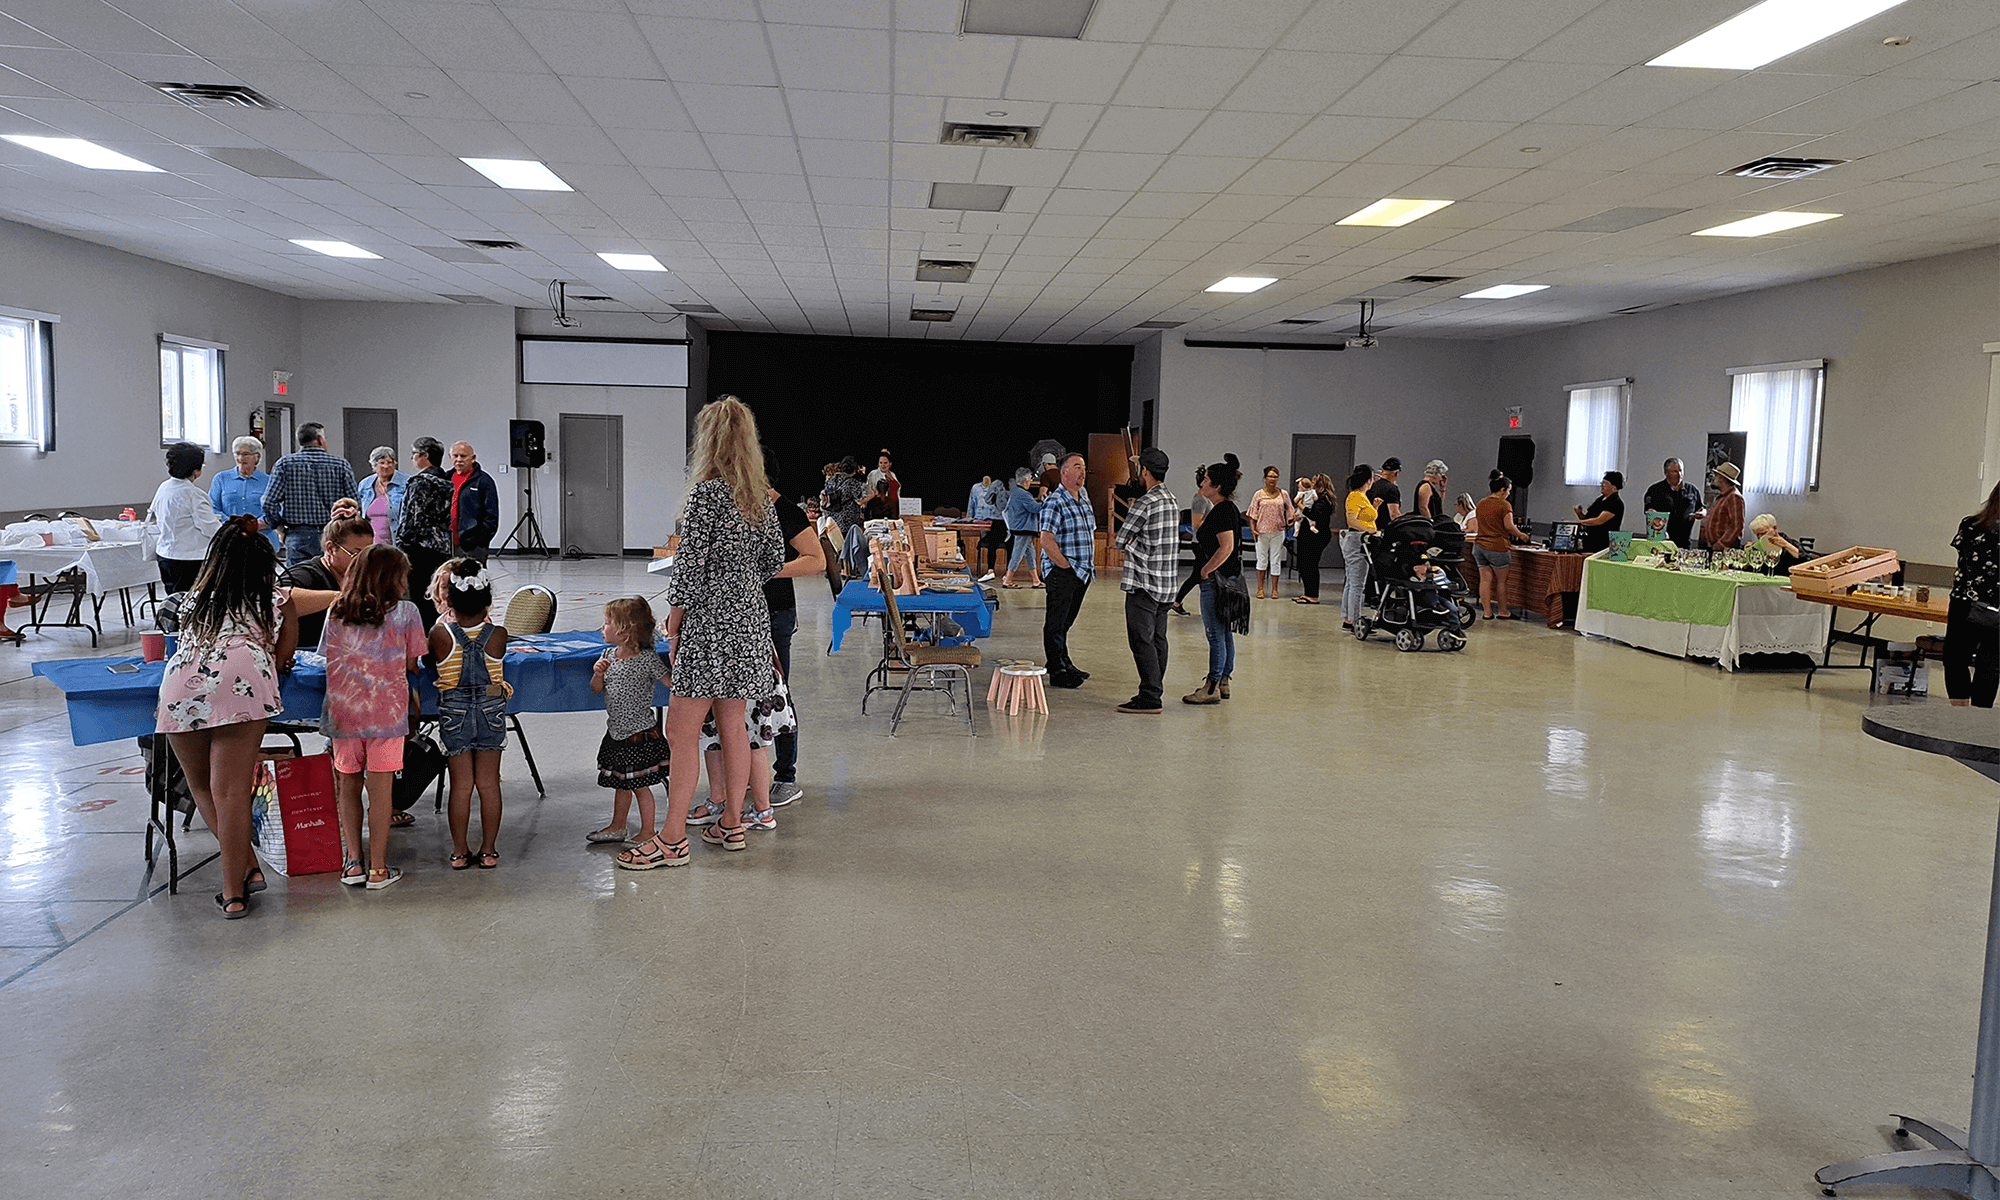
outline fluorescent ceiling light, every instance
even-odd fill
[[[1398,227],[1406,225],[1452,204],[1451,200],[1421,200],[1384,198],[1337,222],[1338,225],[1354,225],[1388,227]]]
[[[311,250],[334,257],[354,259],[379,259],[381,256],[360,248],[344,241],[330,240],[291,239],[292,243]]]
[[[598,257],[614,268],[626,271],[664,272],[669,269],[650,254],[636,254],[599,252]]]
[[[1900,4],[1904,0],[1764,0],[1726,22],[1646,63],[1650,66],[1739,70],[1755,69],[1833,35]]]
[[[1547,289],[1549,285],[1509,284],[1494,286],[1462,295],[1466,299],[1508,299]]]
[[[162,169],[78,138],[23,135],[0,135],[11,142],[90,169],[117,170],[159,173]]]
[[[1837,218],[1843,214],[1835,213],[1797,212],[1779,211],[1765,214],[1696,231],[1692,236],[1747,237],[1758,237]]]
[[[574,190],[540,161],[526,160],[475,158],[461,158],[462,162],[478,171],[497,185],[507,189],[568,192]]]
[[[963,9],[963,32],[969,34],[988,34],[1010,36],[1032,36],[1073,39],[1080,38],[1096,0],[966,0]]]
[[[1248,293],[1257,291],[1276,282],[1274,277],[1254,277],[1232,276],[1223,279],[1205,289],[1206,292],[1221,293]]]

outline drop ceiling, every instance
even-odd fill
[[[1305,337],[1353,326],[1352,299],[1380,294],[1376,322],[1403,337],[1499,337],[2000,242],[2000,7],[1987,0],[1915,0],[1751,73],[1638,66],[1745,7],[1747,0],[1098,0],[1081,39],[961,34],[961,0],[0,0],[0,134],[81,136],[163,169],[161,174],[91,171],[0,141],[0,216],[301,297],[542,306],[554,278],[640,313],[713,306],[703,322],[748,330],[1083,343],[1137,341],[1169,322],[1191,336],[1283,330]],[[1779,208],[1840,212],[1841,219],[1754,241],[1691,237],[1692,231]],[[460,157],[540,159],[576,190],[568,193],[502,191]],[[1454,200],[1449,208],[1400,229],[1335,226],[1337,220],[1386,195]],[[245,84],[282,108],[188,108],[147,83]],[[939,145],[946,122],[1039,126],[1031,150]],[[1850,161],[1785,183],[1718,174],[1767,155]],[[977,184],[1006,202],[995,212],[932,208],[934,184]],[[348,241],[383,257],[344,262],[300,249],[293,238]],[[916,281],[919,259],[977,262],[966,283]],[[607,267],[599,252],[654,254],[670,271],[639,276]],[[1273,286],[1242,297],[1202,291],[1224,275],[1276,276]],[[1549,285],[1516,301],[1463,301],[1461,294],[1505,282]],[[512,240],[522,249],[458,253],[473,240]],[[951,322],[912,322],[912,309],[953,311]],[[1415,275],[1458,277],[1447,285],[1411,286]]]

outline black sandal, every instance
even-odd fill
[[[268,884],[266,879],[260,868],[254,866],[246,874],[244,882],[245,896],[267,890]]]
[[[248,905],[246,896],[227,896],[218,892],[214,897],[214,901],[221,912],[224,919],[229,920],[240,919],[248,915]],[[231,905],[238,906],[235,911],[231,911]]]
[[[473,856],[470,852],[461,854],[455,853],[449,857],[448,864],[451,870],[460,871],[471,868]]]

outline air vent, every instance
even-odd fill
[[[442,261],[465,264],[493,264],[495,260],[480,252],[465,246],[454,245],[449,247],[418,246],[414,248]]]
[[[944,126],[940,142],[947,145],[961,145],[985,148],[1029,148],[1034,146],[1040,127],[948,122]]]
[[[926,322],[951,322],[955,317],[955,311],[947,309],[930,309],[912,308],[910,315],[911,321]]]
[[[196,84],[169,82],[148,82],[149,86],[187,106],[199,108],[241,108],[265,110],[280,110],[281,106],[247,86],[228,84]]]
[[[1282,319],[1276,324],[1294,326],[1303,326],[1316,325],[1322,323],[1322,319],[1302,318],[1292,318],[1290,319]]]
[[[1718,174],[1761,179],[1789,180],[1811,175],[1845,163],[1850,160],[1811,159],[1770,156],[1730,169]]]
[[[1438,275],[1413,275],[1404,278],[1403,282],[1412,284],[1437,285],[1458,282],[1465,277]]]
[[[504,239],[456,239],[463,245],[482,250],[507,251],[524,251],[525,247],[517,242]]]
[[[977,263],[973,261],[929,259],[919,259],[914,279],[920,282],[958,283],[968,283]]]
[[[1181,328],[1186,322],[1165,320],[1152,320],[1139,323],[1135,328],[1161,330]]]
[[[570,301],[581,302],[608,303],[616,303],[615,298],[607,295],[570,293],[566,296]]]
[[[675,304],[671,306],[678,314],[719,314],[719,309],[715,306],[704,304]]]
[[[495,305],[497,302],[482,296],[455,294],[438,294],[441,298],[465,305]]]

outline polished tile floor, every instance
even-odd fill
[[[632,875],[582,839],[609,811],[591,759],[602,721],[578,714],[528,720],[550,794],[539,801],[511,750],[501,870],[450,873],[443,822],[425,808],[391,851],[410,876],[381,894],[277,877],[248,921],[219,921],[211,866],[170,897],[141,866],[142,793],[128,745],[72,748],[57,693],[27,673],[33,659],[89,655],[83,636],[53,631],[0,654],[0,1195],[198,1197],[625,1195],[731,1197],[1807,1197],[1818,1165],[1883,1148],[1890,1110],[1965,1122],[1995,815],[1993,786],[1958,766],[1863,737],[1864,677],[1726,673],[1520,622],[1480,627],[1466,652],[1407,654],[1337,635],[1338,608],[1259,604],[1227,705],[1126,718],[1110,710],[1134,688],[1115,582],[1089,593],[1073,653],[1097,677],[1037,719],[979,715],[976,740],[921,697],[893,741],[884,705],[856,711],[869,637],[827,657],[827,594],[805,585],[794,678],[805,719],[801,800],[740,855],[698,846],[689,869]],[[563,628],[594,626],[605,597],[658,588],[637,562],[513,563],[508,574],[557,588]],[[1039,658],[1040,594],[1005,591],[988,655]],[[1175,620],[1170,696],[1192,688],[1204,658],[1199,621]]]

